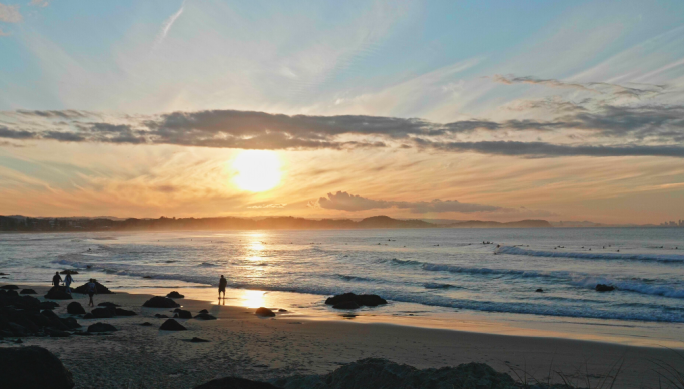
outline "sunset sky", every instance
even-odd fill
[[[59,216],[176,217],[289,215],[316,218],[359,218],[376,215],[406,218],[510,221],[531,218],[619,223],[655,223],[684,218],[684,3],[680,1],[346,1],[342,2],[165,0],[143,1],[0,0],[0,215]]]

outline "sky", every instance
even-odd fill
[[[509,221],[531,219],[645,224],[684,219],[684,1],[507,1],[231,1],[185,0],[141,1],[0,0],[0,214],[37,216],[192,217],[225,216],[252,217],[287,215],[314,218],[360,218],[382,214],[399,218]]]

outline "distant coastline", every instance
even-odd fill
[[[451,223],[432,223],[421,220],[405,220],[395,219],[385,216],[375,216],[357,221],[349,219],[324,219],[318,220],[290,217],[270,217],[257,220],[253,219],[232,217],[200,218],[173,218],[161,217],[157,219],[141,219],[131,218],[127,219],[105,218],[35,218],[20,216],[0,216],[0,231],[7,232],[24,232],[129,231],[211,230],[286,230],[299,229],[303,230],[334,229],[386,229],[409,228],[553,228],[552,224],[545,220],[525,220],[509,222],[483,221],[476,220],[466,221],[455,221]]]

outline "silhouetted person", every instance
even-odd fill
[[[70,294],[71,294],[70,286],[73,281],[73,279],[70,272],[68,272],[64,280],[64,281],[66,288],[66,292]]]
[[[225,290],[227,285],[227,281],[224,277],[223,275],[220,276],[219,287],[219,300],[221,297],[221,293],[223,293],[223,297],[225,300]]]
[[[54,287],[58,287],[60,283],[62,280],[58,272],[57,271],[53,277],[52,282]]]
[[[97,289],[96,284],[94,279],[90,279],[86,289],[89,296],[89,306],[94,307],[93,296],[97,293]]]

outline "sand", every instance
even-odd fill
[[[319,374],[328,372],[345,363],[368,357],[381,357],[420,368],[450,366],[473,361],[487,363],[499,371],[530,377],[545,381],[551,370],[552,380],[560,381],[559,372],[584,386],[588,377],[593,388],[617,364],[623,366],[614,388],[658,387],[657,361],[667,361],[684,371],[684,360],[669,348],[643,347],[545,337],[496,335],[461,331],[423,328],[377,323],[356,323],[352,321],[308,320],[291,312],[279,314],[274,318],[260,318],[254,315],[254,309],[214,305],[204,301],[185,299],[176,300],[194,315],[205,308],[219,320],[178,319],[189,331],[168,332],[157,329],[166,320],[153,317],[157,313],[173,315],[170,309],[141,308],[150,295],[118,293],[95,296],[96,303],[109,301],[136,312],[137,316],[106,319],[77,319],[85,327],[96,322],[107,322],[120,330],[110,335],[74,336],[67,338],[24,338],[24,345],[36,345],[44,347],[55,353],[72,372],[78,388],[191,388],[210,379],[231,375],[263,380],[291,374]],[[71,301],[59,301],[61,307],[54,311],[61,316],[66,315],[66,305]],[[75,294],[76,300],[87,309],[87,297]],[[209,343],[190,343],[192,337],[207,339]],[[32,286],[41,296],[46,291],[46,287]],[[144,322],[153,323],[151,327],[139,326]],[[15,345],[3,341],[2,347]]]

